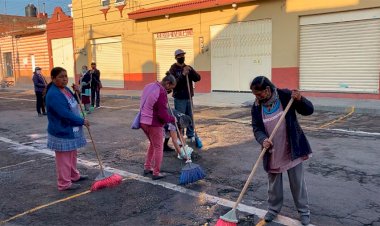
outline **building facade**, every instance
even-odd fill
[[[38,66],[42,68],[43,75],[49,73],[49,56],[47,50],[46,20],[46,15],[43,14],[38,18],[7,15],[0,15],[3,24],[11,24],[7,27],[2,27],[2,34],[0,37],[0,71],[2,84],[6,83],[11,86],[28,87],[33,87],[32,78],[35,66]]]
[[[61,7],[56,7],[51,17],[48,21],[46,25],[47,37],[49,59],[50,69],[53,67],[62,67],[67,70],[67,74],[69,78],[69,84],[75,83],[79,78],[75,77],[74,67],[75,69],[73,38],[73,18],[64,12]]]
[[[272,79],[277,86],[304,90],[307,95],[380,99],[379,88],[380,66],[380,2],[361,0],[314,1],[292,0],[283,1],[277,0],[214,0],[160,1],[156,0],[142,1],[101,0],[97,3],[89,0],[73,1],[74,25],[74,51],[76,63],[76,74],[80,72],[80,66],[95,61],[102,72],[103,86],[116,89],[140,90],[147,83],[161,78],[174,61],[174,52],[178,47],[186,51],[186,62],[194,67],[202,76],[202,80],[196,84],[196,92],[226,91],[231,92],[249,92],[249,83],[255,76],[264,75]]]
[[[0,38],[0,51],[1,81],[5,84],[12,86],[23,87],[33,87],[32,78],[35,66],[42,67],[42,73],[48,82],[50,81],[50,70],[54,67],[60,66],[66,69],[71,83],[76,81],[74,72],[73,33],[73,20],[70,16],[66,15],[60,7],[56,7],[50,19],[47,18],[47,14],[40,13],[37,17],[27,17],[3,15],[3,17],[12,22],[14,26],[3,27],[3,32]]]

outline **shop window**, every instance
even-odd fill
[[[115,0],[115,6],[124,5],[125,5],[125,0]]]
[[[13,77],[13,67],[12,58],[12,54],[11,52],[7,52],[3,54],[4,61],[5,65],[5,76],[8,77]]]
[[[110,0],[101,0],[101,6],[104,7],[109,7],[110,3]]]

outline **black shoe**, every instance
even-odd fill
[[[48,114],[44,112],[42,115],[46,116]]]
[[[310,216],[308,215],[303,215],[300,217],[301,219],[300,218],[302,225],[309,225],[310,223]]]
[[[75,190],[81,188],[81,185],[79,184],[72,183],[70,187],[64,190]]]
[[[146,176],[150,174],[153,174],[153,171],[151,170],[144,170],[143,173],[144,176]]]
[[[277,215],[270,212],[267,212],[264,218],[265,222],[272,222],[277,216]]]
[[[158,180],[166,177],[166,175],[162,174],[158,174],[160,175],[152,175],[152,180]]]
[[[163,151],[166,152],[173,152],[176,150],[172,148],[171,147],[167,146],[166,146],[164,145]]]
[[[77,182],[81,181],[86,180],[89,178],[88,175],[80,175],[80,178],[77,180],[72,182]]]

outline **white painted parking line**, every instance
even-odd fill
[[[195,197],[204,202],[209,202],[213,203],[227,207],[232,208],[234,202],[226,199],[215,196],[200,192],[194,191],[178,185],[162,181],[154,181],[149,178],[136,174],[106,166],[105,170],[112,172],[117,173],[127,178],[133,179],[142,182],[148,183],[154,185],[161,186],[168,189]],[[50,156],[54,156],[54,152],[48,149],[38,149],[34,147],[24,145],[16,141],[14,141],[4,137],[0,137],[0,141],[13,145],[15,149],[20,150],[30,150],[35,152],[40,153],[46,154]],[[243,204],[239,204],[238,208],[240,211],[255,215],[261,218],[263,218],[266,212],[266,210],[261,209]],[[275,222],[286,225],[293,226],[299,226],[302,224],[300,222],[291,218],[279,215],[276,219]],[[87,167],[93,167],[97,168],[98,164],[90,161],[78,158],[78,163],[83,165]]]
[[[338,129],[326,129],[332,131],[347,133],[352,134],[368,135],[373,136],[380,136],[380,133],[376,132],[370,132],[360,131],[354,130]]]
[[[138,107],[138,105],[134,104],[130,104],[132,105],[119,106],[115,107],[109,106],[102,106],[99,108],[112,109],[121,109],[125,108]],[[23,100],[25,101],[36,102],[36,100],[32,99],[17,98],[9,97],[0,97],[0,99],[12,100],[17,101]]]
[[[112,109],[118,109],[129,108],[133,107],[133,109],[139,106],[135,104],[132,105],[118,106],[117,107],[109,106],[102,106],[99,108]]]
[[[0,167],[0,170],[6,169],[22,165],[33,162],[39,161],[40,160],[49,159],[53,158],[50,156],[48,157],[43,158],[39,159],[36,159],[30,160],[15,164],[2,167]]]

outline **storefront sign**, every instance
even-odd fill
[[[157,33],[154,35],[155,39],[166,39],[177,38],[193,36],[193,30],[191,29],[186,29],[188,30],[171,31],[167,32]]]

